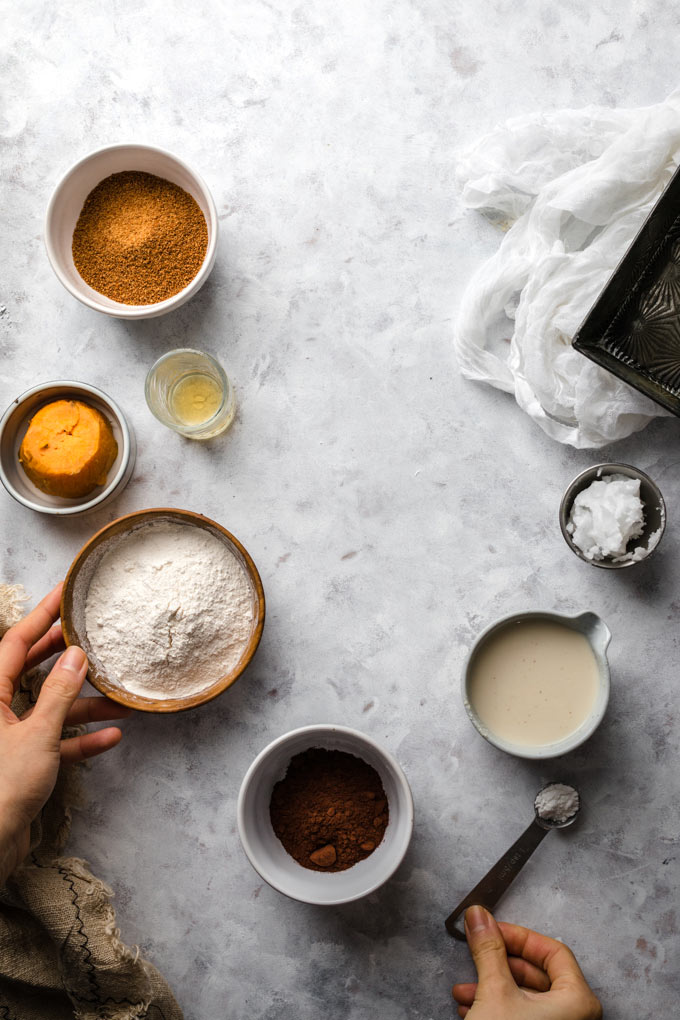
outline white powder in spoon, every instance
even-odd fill
[[[577,812],[580,806],[580,800],[578,792],[574,787],[560,783],[552,783],[540,790],[535,799],[535,809],[541,819],[559,823],[565,822]]]
[[[172,523],[146,524],[112,546],[103,556],[90,582],[85,608],[85,627],[92,652],[105,675],[128,691],[155,699],[183,697],[203,690],[235,668],[251,637],[254,615],[254,592],[247,572],[225,543],[201,528]]]

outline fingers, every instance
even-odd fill
[[[85,697],[78,698],[68,713],[64,724],[70,726],[126,718],[132,714],[132,709],[114,702],[105,697]]]
[[[53,627],[39,640],[34,644],[27,654],[24,666],[24,670],[29,670],[58,652],[64,650],[64,641],[60,623]]]
[[[132,709],[114,702],[105,697],[94,696],[96,697],[79,697],[68,712],[65,721],[65,726],[74,726],[97,722],[126,718],[132,714]],[[30,708],[21,718],[27,720],[33,713],[34,709]]]
[[[557,940],[520,926],[501,923],[500,927],[509,952],[521,957],[547,973],[553,991],[568,993],[574,1002],[578,1002],[581,1017],[596,1020],[602,1016],[601,1004],[590,988],[571,950],[565,945]]]
[[[481,906],[472,906],[467,909],[465,916],[465,927],[468,943],[478,975],[478,986],[489,986],[497,991],[503,987],[515,989],[515,985],[508,962],[505,943],[500,928],[492,915]]]
[[[470,1006],[473,1004],[477,988],[477,982],[459,983],[454,985],[452,991],[452,996],[459,1005],[465,1005]]]
[[[544,993],[550,989],[550,981],[546,973],[519,957],[508,957],[508,963],[514,980],[518,987]],[[477,982],[459,983],[453,986],[452,995],[458,1004],[472,1006],[477,990]]]
[[[76,737],[66,739],[61,741],[61,759],[63,763],[74,763],[101,754],[117,745],[123,736],[120,729],[116,727],[109,727],[104,729]]]
[[[521,958],[514,956],[509,956],[508,961],[513,978],[518,986],[534,990],[540,992],[545,992],[549,990],[551,986],[550,980],[547,974],[541,969],[535,965]]]
[[[483,992],[485,1001],[506,1001],[507,977],[511,978],[514,995],[520,989],[530,998],[544,992],[556,993],[560,1002],[570,1007],[569,1015],[579,1016],[584,1020],[601,1020],[601,1005],[590,989],[570,949],[559,941],[522,927],[503,923],[497,925],[491,914],[479,907],[473,907],[467,911],[465,921],[468,940],[480,981],[454,985],[453,996],[457,1003],[459,1015],[464,1018]]]
[[[46,633],[59,614],[59,607],[63,582],[60,582],[48,595],[43,598],[31,612],[8,631],[3,642],[11,633],[25,644],[27,651]]]
[[[44,682],[30,720],[25,725],[41,724],[49,729],[54,739],[59,740],[67,717],[81,689],[87,670],[88,662],[85,653],[76,646],[71,646],[62,654]]]
[[[585,983],[581,970],[571,950],[565,945],[557,940],[521,926],[501,923],[500,928],[509,954],[522,958],[546,973],[552,984],[560,978],[577,978]]]
[[[24,668],[25,661],[30,649],[44,636],[58,615],[62,585],[60,582],[27,616],[8,631],[0,642],[0,700],[9,707],[19,675]]]

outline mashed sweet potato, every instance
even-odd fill
[[[78,400],[58,400],[43,407],[34,415],[21,445],[19,459],[28,477],[41,491],[64,498],[77,498],[87,495],[100,485],[105,484],[107,475],[117,456],[118,448],[110,424],[98,410]]]

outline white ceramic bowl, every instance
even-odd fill
[[[38,385],[25,392],[11,403],[0,420],[0,480],[10,495],[25,506],[38,512],[59,516],[69,516],[86,513],[104,505],[122,492],[130,478],[134,469],[136,450],[134,434],[119,406],[104,392],[86,383],[66,380],[59,380]],[[107,476],[107,482],[86,496],[77,499],[54,496],[43,492],[35,486],[25,473],[18,459],[19,449],[31,419],[38,409],[48,403],[62,399],[78,399],[96,408],[108,419],[118,446],[117,456]]]
[[[403,860],[411,838],[413,826],[413,800],[406,777],[396,760],[369,737],[354,729],[331,725],[313,725],[291,731],[271,743],[257,756],[244,777],[238,798],[238,828],[243,847],[253,867],[272,887],[294,899],[316,905],[336,905],[356,900],[374,891],[388,880]],[[304,868],[286,852],[272,828],[269,811],[271,796],[275,783],[283,779],[292,756],[315,747],[341,750],[359,757],[376,769],[384,786],[389,808],[389,821],[382,841],[371,855],[345,871],[325,873]]]
[[[45,241],[48,257],[57,276],[69,292],[88,307],[115,317],[130,319],[142,319],[160,316],[179,307],[196,294],[207,278],[214,264],[218,234],[218,216],[212,196],[202,178],[181,160],[163,149],[139,144],[115,144],[95,151],[74,164],[61,179],[54,190],[47,209],[45,224]],[[184,289],[164,301],[147,305],[129,305],[111,300],[87,285],[76,269],[72,254],[72,241],[74,229],[86,198],[96,185],[110,175],[124,171],[140,171],[156,175],[180,186],[194,198],[205,216],[208,232],[208,245],[204,261],[197,275]]]
[[[461,685],[461,691],[465,708],[471,721],[480,734],[492,745],[514,756],[529,759],[550,759],[569,753],[585,742],[597,729],[605,715],[610,695],[610,674],[606,651],[611,639],[611,633],[602,619],[591,611],[572,616],[544,610],[536,610],[516,613],[500,618],[481,633],[470,651],[464,666]],[[492,732],[478,715],[470,699],[469,685],[471,669],[476,653],[495,633],[513,623],[527,620],[545,620],[564,625],[584,635],[589,642],[598,667],[598,688],[594,704],[589,714],[579,727],[560,740],[540,745],[528,745],[516,743],[505,739]]]

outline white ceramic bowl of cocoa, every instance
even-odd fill
[[[78,160],[62,177],[54,189],[46,212],[44,236],[48,258],[58,279],[71,294],[85,305],[99,312],[123,319],[136,320],[158,317],[179,308],[200,290],[212,270],[216,256],[218,235],[218,215],[213,198],[203,179],[180,158],[161,148],[137,143],[119,143],[101,148]],[[125,171],[136,171],[156,176],[179,186],[195,200],[204,216],[208,235],[207,249],[199,270],[183,289],[163,300],[148,304],[128,304],[113,300],[87,284],[76,268],[72,250],[74,230],[88,195],[101,182],[110,176]]]
[[[403,860],[411,839],[414,815],[412,794],[406,776],[395,758],[370,737],[355,729],[329,724],[302,727],[285,734],[272,742],[259,753],[246,773],[240,789],[237,812],[239,833],[244,850],[256,872],[273,888],[296,900],[313,905],[334,906],[355,901],[377,890],[393,875]],[[381,780],[388,804],[389,818],[382,840],[370,855],[347,869],[330,873],[306,868],[289,855],[275,834],[270,817],[270,803],[274,785],[284,777],[292,757],[312,748],[343,751],[361,759],[376,770]]]

